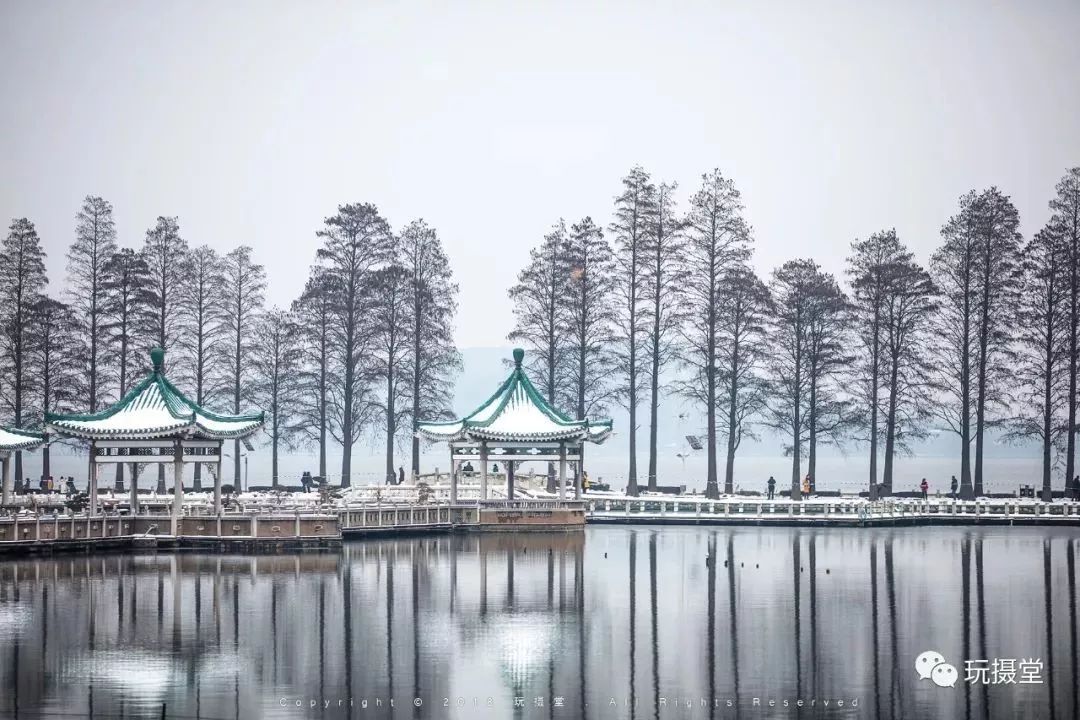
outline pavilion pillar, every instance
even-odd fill
[[[178,536],[179,523],[182,512],[183,494],[183,451],[181,440],[177,439],[175,442],[173,467],[174,483],[174,495],[172,511],[172,533],[174,537]]]
[[[581,500],[583,478],[584,470],[583,465],[584,447],[584,443],[583,441],[578,449],[578,457],[575,481],[575,500]]]
[[[481,483],[481,500],[488,500],[488,454],[486,441],[482,440],[480,444]]]
[[[560,502],[564,502],[566,499],[565,483],[566,479],[566,446],[565,442],[560,442],[559,453],[558,496]]]
[[[458,501],[458,483],[459,465],[460,461],[455,460],[451,457],[450,494],[450,503],[455,505]]]
[[[96,442],[92,441],[90,447],[90,469],[88,481],[88,487],[89,501],[88,510],[91,517],[97,513],[98,499],[98,484],[99,472],[101,464],[96,461],[97,451]]]
[[[130,505],[132,515],[136,515],[139,509],[138,492],[138,464],[132,461],[131,465],[130,492]],[[119,462],[118,467],[122,468],[123,464]]]
[[[217,452],[217,460],[215,464],[214,491],[214,509],[215,515],[221,515],[222,511],[222,465],[223,441],[219,441]]]
[[[507,500],[514,500],[514,466],[515,464],[513,460],[507,460],[506,463],[507,485]]]
[[[2,499],[0,503],[7,505],[11,503],[13,487],[11,472],[11,459],[7,453],[0,460],[0,466],[2,466]]]

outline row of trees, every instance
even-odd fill
[[[533,252],[510,292],[517,322],[509,338],[529,344],[531,369],[548,400],[578,418],[602,412],[617,402],[629,412],[628,492],[638,493],[638,429],[648,412],[647,488],[656,489],[658,408],[665,397],[680,396],[693,402],[705,416],[707,495],[720,494],[718,450],[724,440],[724,491],[734,490],[734,460],[741,441],[766,428],[779,434],[792,460],[791,493],[799,499],[804,458],[812,486],[821,447],[863,442],[869,447],[869,494],[892,490],[896,456],[939,428],[954,431],[960,440],[959,485],[962,496],[983,495],[985,446],[990,430],[1018,440],[1036,438],[1043,444],[1043,496],[1050,497],[1053,469],[1063,463],[1065,479],[1074,477],[1080,314],[1080,168],[1070,170],[1058,184],[1049,223],[1025,244],[1019,233],[1019,215],[1009,198],[996,188],[965,194],[941,232],[942,243],[923,268],[892,229],[853,242],[846,264],[846,288],[809,258],[787,261],[764,282],[751,267],[753,240],[738,189],[717,169],[705,175],[683,211],[675,205],[676,185],[656,181],[638,166],[623,179],[607,234],[588,216],[568,228],[561,219]]]
[[[13,221],[3,245],[4,262],[0,268],[0,410],[18,426],[36,425],[46,412],[96,411],[124,395],[146,368],[147,350],[155,345],[166,349],[169,375],[199,404],[240,413],[257,407],[266,411],[274,484],[278,481],[279,445],[318,447],[320,475],[327,476],[327,446],[334,440],[343,447],[342,484],[349,485],[352,446],[364,432],[385,431],[387,474],[394,474],[394,449],[418,417],[440,417],[448,412],[452,378],[461,361],[451,339],[457,289],[436,232],[419,219],[395,234],[372,204],[342,205],[317,234],[323,240],[302,295],[289,308],[265,307],[266,274],[248,245],[221,255],[207,245],[188,247],[175,217],[159,217],[139,249],[119,247],[112,205],[100,197],[87,197],[77,216],[64,293],[49,296],[43,247],[33,224],[24,218]],[[240,441],[232,452],[234,482],[240,482]],[[411,465],[418,471],[419,446],[413,438]],[[43,451],[43,474],[50,474],[48,448]],[[201,486],[201,466],[195,465],[195,487]],[[16,454],[15,474],[22,477],[21,456]]]

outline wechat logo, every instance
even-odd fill
[[[940,687],[954,687],[958,678],[958,671],[954,666],[946,662],[944,656],[939,652],[931,650],[922,653],[916,658],[915,665],[916,672],[921,680],[929,679],[936,685]]]

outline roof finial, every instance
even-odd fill
[[[154,373],[162,373],[165,351],[159,347],[153,347],[150,352]]]
[[[521,348],[516,348],[512,351],[516,369],[521,367],[524,355],[524,350]]]

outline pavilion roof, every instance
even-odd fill
[[[514,350],[515,367],[510,375],[490,398],[474,411],[460,419],[447,422],[419,422],[417,431],[420,436],[435,441],[535,442],[568,440],[601,443],[612,433],[612,420],[571,419],[545,400],[535,388],[522,368],[524,351],[519,348]]]
[[[0,452],[10,452],[33,449],[39,446],[45,442],[45,436],[42,434],[9,426],[0,426]]]
[[[212,412],[190,400],[166,379],[163,371],[164,351],[156,347],[151,353],[153,369],[122,398],[111,406],[99,412],[86,414],[61,414],[47,413],[45,418],[46,426],[59,434],[90,439],[146,439],[171,437],[213,439],[238,439],[255,433],[264,423],[264,414],[232,415]]]

